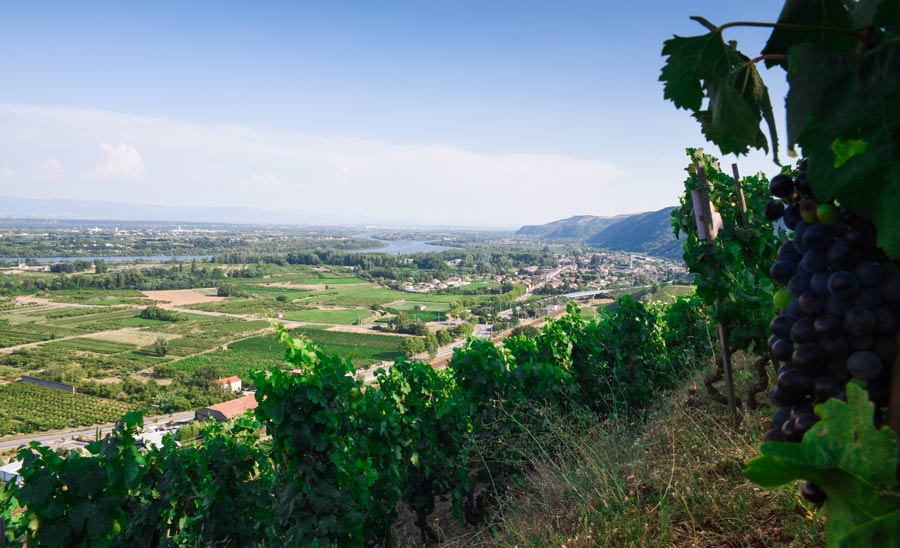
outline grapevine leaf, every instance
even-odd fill
[[[809,159],[809,179],[816,196],[821,199],[833,197],[854,212],[872,219],[878,228],[879,245],[893,258],[900,258],[900,216],[895,215],[900,208],[900,109],[896,108],[900,101],[900,39],[891,39],[861,55],[830,53],[810,44],[795,47],[791,55],[791,68],[788,76],[791,86],[787,101],[789,140],[798,142]],[[840,164],[831,145],[837,140],[845,141],[859,139],[869,143],[865,151]]]
[[[797,29],[775,28],[762,51],[763,55],[783,55],[789,52],[790,48],[802,43],[813,43],[828,51],[853,51],[856,43],[848,33],[854,29],[850,15],[842,0],[787,0],[777,21],[777,23],[787,25],[799,25],[820,28],[814,29]],[[787,63],[779,58],[765,60],[767,67],[779,65],[787,70]]]
[[[807,432],[801,443],[769,442],[761,445],[761,456],[748,463],[744,473],[747,478],[764,487],[774,487],[799,479],[813,481],[826,492],[828,498],[823,510],[827,517],[826,530],[830,546],[841,546],[849,535],[865,538],[873,538],[888,531],[880,530],[880,524],[889,525],[898,519],[891,515],[900,509],[900,495],[896,473],[898,461],[898,442],[895,433],[886,427],[877,430],[873,424],[874,405],[868,400],[866,390],[852,383],[847,386],[847,403],[832,399],[816,407],[816,412],[822,419]]]
[[[723,40],[720,32],[711,32],[704,35],[685,37],[676,36],[664,43],[662,55],[669,57],[664,66],[659,80],[664,82],[664,97],[670,100],[679,108],[697,111],[701,108],[704,97],[703,82],[718,81],[728,76],[731,66],[728,49]]]
[[[856,155],[865,153],[868,143],[862,139],[853,139],[847,140],[837,139],[832,142],[831,147],[835,158],[833,168],[840,168]]]
[[[859,29],[871,26],[878,28],[884,28],[890,32],[900,30],[900,3],[896,0],[861,0],[856,6],[853,11],[853,22],[855,27]]]
[[[751,147],[768,151],[768,143],[759,125],[764,118],[771,135],[777,163],[777,137],[771,104],[768,92],[754,64],[737,50],[734,42],[725,43],[719,30],[704,35],[689,37],[675,37],[665,42],[662,54],[668,57],[659,78],[664,84],[664,97],[672,101],[677,107],[693,111],[705,136],[725,153],[746,154]],[[704,96],[709,98],[707,108],[702,110]]]

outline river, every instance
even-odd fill
[[[437,252],[462,248],[432,244],[426,241],[420,240],[384,240],[372,237],[373,232],[354,235],[358,238],[373,240],[386,245],[385,247],[356,250],[353,252],[364,253],[382,253],[399,255],[400,254],[407,254]]]
[[[212,258],[215,255],[181,255],[175,256],[159,255],[157,256],[80,256],[58,257],[18,258],[0,258],[0,262],[13,262],[29,260],[44,264],[50,263],[71,262],[78,260],[94,262],[93,261],[100,260],[112,263],[117,262],[134,262],[139,260],[149,262],[165,262],[175,260],[191,260],[196,259],[200,260]]]

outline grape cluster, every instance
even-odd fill
[[[900,265],[888,259],[876,244],[876,230],[870,220],[855,215],[832,200],[816,201],[810,188],[804,162],[795,178],[781,173],[770,180],[770,191],[774,198],[767,203],[765,214],[770,221],[780,220],[792,233],[792,239],[781,246],[770,276],[781,288],[775,293],[775,304],[780,314],[770,322],[772,335],[767,343],[770,355],[779,365],[776,383],[768,397],[778,408],[765,440],[799,442],[806,431],[819,420],[813,411],[813,406],[830,398],[845,398],[846,383],[854,378],[865,382],[869,396],[877,408],[876,422],[881,422],[883,408],[888,405],[891,366],[899,350],[895,341],[900,310]],[[801,491],[806,498],[817,504],[824,502],[826,494],[809,482]]]

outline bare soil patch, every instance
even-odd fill
[[[186,290],[168,290],[146,291],[141,292],[148,298],[165,304],[159,305],[164,308],[169,307],[175,307],[196,304],[222,301],[224,297],[205,295],[199,291],[205,291],[205,289],[197,290],[190,289]]]

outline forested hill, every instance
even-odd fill
[[[681,243],[675,238],[671,225],[671,214],[675,207],[669,207],[653,212],[648,212],[629,216],[622,220],[605,228],[586,241],[592,245],[605,248],[626,251],[638,252],[679,261],[682,257]]]
[[[528,225],[521,227],[516,233],[520,235],[533,236],[543,239],[574,239],[581,240],[589,238],[608,227],[627,217],[626,215],[611,217],[602,217],[587,215],[579,215],[541,225]]]
[[[670,222],[673,206],[658,211],[612,217],[577,216],[552,222],[544,225],[536,225],[524,226],[516,232],[520,235],[533,236],[540,239],[568,239],[581,240],[593,246],[616,250],[638,252],[674,260],[681,260],[681,244],[675,239]]]

